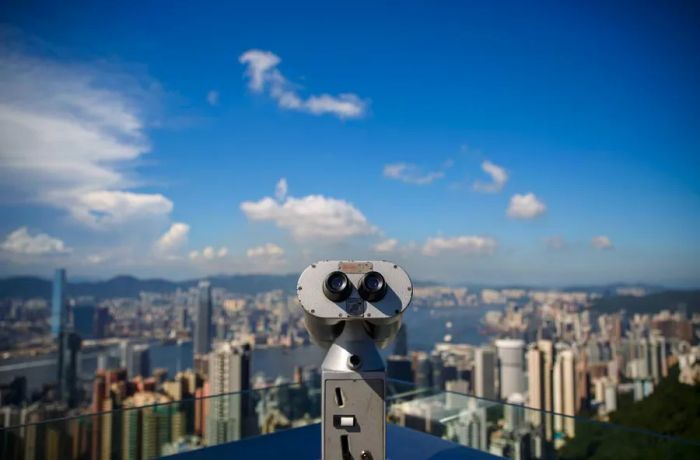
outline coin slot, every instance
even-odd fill
[[[343,407],[344,405],[344,400],[341,388],[336,386],[335,391],[335,395],[336,403],[338,407]]]

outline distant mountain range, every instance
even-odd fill
[[[68,282],[67,292],[69,296],[91,296],[97,299],[120,297],[137,297],[142,292],[166,293],[174,291],[179,288],[186,289],[197,285],[199,279],[187,280],[178,282],[161,279],[141,279],[131,276],[122,275],[103,281]],[[245,294],[253,294],[277,289],[281,289],[290,293],[294,292],[298,275],[272,275],[247,275],[214,276],[205,278],[211,282],[213,287],[220,287],[236,293]],[[30,276],[18,276],[0,279],[0,298],[27,298],[38,297],[49,298],[51,294],[52,282],[42,278]]]
[[[688,314],[700,313],[700,290],[667,290],[639,297],[635,296],[615,296],[603,297],[599,299],[593,304],[592,309],[600,313],[613,313],[623,310],[630,314],[641,313],[639,314],[654,313],[664,309],[676,311],[683,307]]]
[[[689,314],[700,312],[700,290],[664,290],[658,286],[633,285],[637,287],[643,287],[651,294],[640,297],[615,294],[618,287],[630,287],[621,283],[602,286],[590,286],[562,289],[566,291],[577,290],[599,293],[605,296],[595,302],[592,309],[601,313],[612,313],[623,309],[629,313],[652,313],[664,309],[676,310],[683,304]],[[137,297],[142,292],[166,293],[174,291],[179,288],[185,290],[197,285],[199,279],[180,281],[173,281],[162,279],[143,279],[124,275],[101,281],[80,281],[68,282],[68,296],[90,296],[97,299],[121,297]],[[250,275],[222,275],[207,277],[213,287],[219,287],[235,293],[250,295],[272,290],[279,289],[291,294],[295,292],[297,274],[276,275],[252,274]],[[51,281],[43,278],[31,276],[16,276],[0,279],[0,298],[31,298],[35,297],[50,298],[51,292]],[[415,286],[425,286],[439,284],[425,281],[414,281]]]

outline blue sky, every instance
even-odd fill
[[[642,2],[528,5],[485,2],[381,2],[318,4],[256,2],[248,5],[169,5],[146,2],[66,7],[43,2],[10,2],[0,12],[0,180],[0,274],[46,273],[62,264],[74,275],[104,277],[119,273],[179,278],[217,273],[298,271],[314,259],[379,257],[400,261],[415,277],[457,282],[563,284],[639,281],[681,286],[700,285],[700,136],[700,31],[700,8],[675,2],[659,6]]]

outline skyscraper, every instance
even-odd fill
[[[413,382],[413,373],[411,360],[406,356],[392,355],[387,358],[387,376],[391,379],[403,382]]]
[[[90,303],[83,303],[74,306],[72,310],[73,316],[73,323],[75,332],[83,339],[90,339],[95,338],[96,309],[94,305]]]
[[[53,284],[52,298],[51,317],[50,325],[51,329],[51,333],[54,338],[58,339],[61,332],[63,331],[68,320],[68,307],[66,299],[66,294],[65,290],[66,286],[66,273],[65,269],[60,268],[55,270]]]
[[[554,393],[553,398],[554,408],[554,412],[569,416],[570,417],[554,416],[554,426],[556,431],[565,433],[567,437],[573,438],[575,434],[575,421],[573,417],[576,413],[576,378],[575,359],[573,351],[569,349],[564,349],[557,352],[556,358],[553,371],[553,387]]]
[[[57,399],[66,402],[71,406],[76,403],[77,379],[77,355],[80,349],[81,341],[77,334],[73,332],[72,326],[69,322],[69,313],[66,292],[66,269],[55,269],[53,285],[51,315],[51,334],[57,340],[58,352],[57,381]]]
[[[142,376],[144,379],[150,375],[150,352],[148,344],[136,344],[128,348],[127,363],[127,371],[129,378],[133,378],[137,376]]]
[[[489,399],[496,399],[495,382],[496,357],[494,349],[487,347],[480,347],[476,349],[475,358],[475,365],[474,388],[476,396]]]
[[[533,408],[542,410],[548,412],[532,411],[528,411],[529,419],[536,428],[544,424],[544,434],[549,441],[552,437],[551,415],[547,413],[552,411],[552,363],[551,359],[552,353],[552,342],[547,340],[540,340],[529,348],[527,352],[528,382],[528,406]]]
[[[212,308],[211,289],[209,281],[200,281],[199,286],[198,299],[196,313],[196,319],[194,343],[194,357],[206,355],[211,349],[211,326]]]
[[[527,352],[528,382],[528,406],[535,409],[543,409],[545,396],[544,375],[544,354],[535,346],[531,346]],[[535,427],[539,427],[542,422],[542,413],[538,411],[529,411],[529,418]]]
[[[430,357],[426,352],[419,351],[412,353],[412,362],[414,382],[418,388],[431,388],[433,384],[432,379],[432,367]]]
[[[498,351],[499,371],[500,399],[507,400],[513,393],[518,393],[522,394],[525,392],[524,369],[523,363],[524,359],[524,341],[517,339],[503,339],[495,342]]]
[[[217,349],[209,354],[209,386],[211,398],[208,398],[208,405],[206,428],[206,436],[208,445],[214,445],[239,439],[245,434],[250,434],[251,424],[255,421],[250,396],[247,391],[250,387],[250,377],[251,351],[248,345],[237,347],[228,342],[218,343]]]

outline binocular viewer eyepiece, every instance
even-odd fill
[[[343,331],[345,321],[362,321],[369,335],[378,345],[382,346],[393,338],[400,325],[401,317],[411,300],[413,291],[412,283],[406,272],[396,264],[385,261],[320,261],[307,267],[301,274],[297,287],[298,297],[305,315],[306,326],[312,338],[321,345],[328,346]]]
[[[362,276],[358,283],[357,290],[359,295],[363,300],[373,302],[379,301],[386,295],[387,289],[387,285],[385,280],[381,273],[374,271],[370,271]],[[334,271],[327,276],[322,286],[323,292],[328,299],[335,302],[340,302],[346,300],[351,294],[353,290],[353,286],[347,275],[340,271]]]

